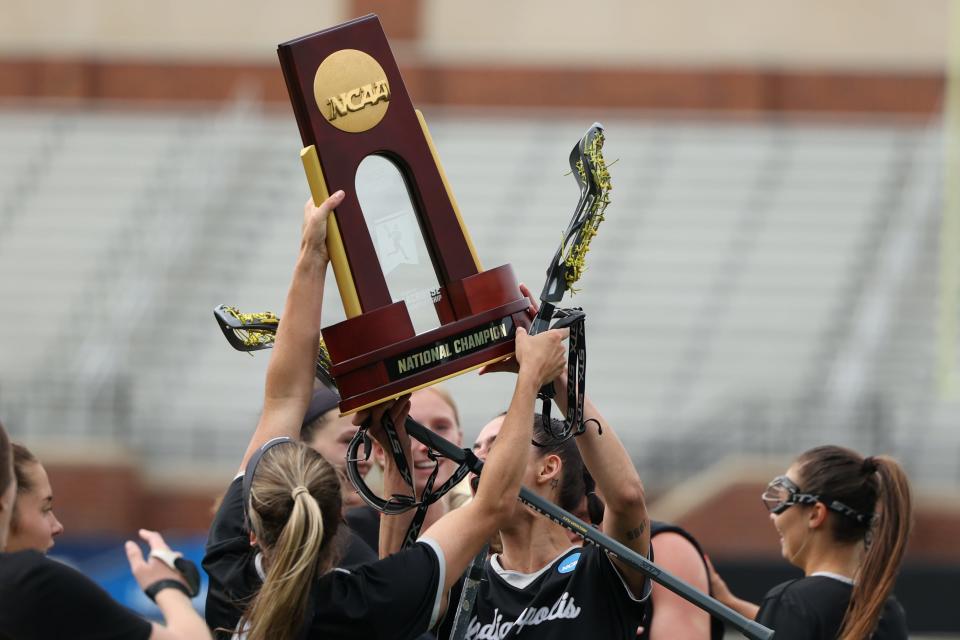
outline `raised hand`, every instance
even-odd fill
[[[547,384],[555,379],[565,370],[566,364],[567,351],[563,343],[569,333],[569,329],[549,330],[535,336],[529,336],[524,328],[518,328],[516,332],[516,358],[519,364],[519,372],[520,376],[529,375],[537,382],[538,387]]]
[[[145,558],[139,545],[132,541],[126,541],[125,550],[132,573],[141,589],[145,589],[151,585],[161,580],[175,580],[188,586],[182,575],[157,558]],[[150,547],[151,551],[156,549],[169,550],[168,546],[161,535],[157,532],[144,529],[139,529],[139,535]]]
[[[759,606],[752,602],[740,598],[733,594],[726,583],[715,569],[709,556],[704,556],[707,565],[709,582],[711,595],[723,604],[731,608],[747,618],[754,619],[759,611]]]
[[[330,213],[343,201],[345,194],[341,189],[333,194],[318,206],[314,205],[312,198],[307,201],[304,208],[304,218],[302,234],[302,247],[317,252],[323,259],[328,260],[329,256],[326,245],[327,231],[327,223]]]
[[[408,394],[389,402],[377,406],[369,410],[370,422],[369,433],[381,447],[389,451],[390,447],[386,433],[382,426],[382,416],[388,413],[397,432],[397,436],[409,457],[409,439],[404,424],[411,406],[410,395]],[[365,419],[368,412],[364,412],[359,418],[361,422]]]
[[[519,371],[519,364],[514,356],[512,356],[500,361],[485,365],[479,370],[478,375],[484,375],[489,373],[504,372],[517,374]],[[520,283],[519,288],[522,294],[529,299],[530,303],[526,311],[529,321],[532,322],[539,310],[539,304],[529,289],[524,283]]]

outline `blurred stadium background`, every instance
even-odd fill
[[[957,375],[960,280],[959,102],[952,71],[960,70],[960,10],[948,0],[654,2],[599,0],[590,3],[331,0],[323,3],[164,2],[0,0],[0,302],[6,327],[0,355],[0,419],[48,465],[66,532],[54,552],[89,571],[134,606],[147,606],[128,576],[118,540],[143,525],[173,532],[199,556],[213,500],[231,478],[258,413],[267,356],[247,357],[228,348],[210,314],[219,303],[280,311],[295,254],[306,184],[298,158],[300,142],[275,55],[275,44],[373,11],[379,13],[415,104],[423,110],[484,266],[510,263],[535,291],[578,196],[566,165],[569,149],[594,120],[606,125],[614,192],[578,294],[571,302],[588,311],[588,388],[626,441],[654,500],[653,516],[687,525],[743,595],[755,597],[789,574],[757,497],[766,481],[806,447],[829,441],[900,458],[917,489],[917,526],[898,591],[916,632],[960,633],[960,613],[946,602],[960,580],[960,410]],[[471,374],[452,381],[467,441],[507,402],[510,380]],[[328,323],[344,317],[331,276],[326,311]]]

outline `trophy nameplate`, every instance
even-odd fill
[[[321,329],[332,363],[332,372],[341,396],[341,412],[351,413],[512,355],[516,326],[529,328],[528,299],[522,295],[510,264],[483,271],[450,189],[421,112],[414,109],[377,16],[371,15],[279,45],[278,53],[304,147],[301,156],[315,203],[323,201],[329,193],[342,188],[347,195],[328,223],[328,246],[347,320]],[[405,302],[392,300],[355,184],[358,167],[368,155],[389,159],[403,178],[439,286],[430,300],[440,325],[417,335]]]

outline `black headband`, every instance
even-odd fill
[[[339,394],[335,391],[325,386],[321,386],[314,390],[311,400],[304,417],[301,428],[306,427],[329,411],[338,407],[340,400]]]
[[[297,442],[286,436],[280,436],[272,439],[263,444],[253,455],[248,462],[245,471],[242,484],[242,490],[244,510],[244,520],[248,529],[250,528],[249,517],[252,484],[256,471],[258,465],[263,455],[271,448],[277,445],[286,443],[293,444],[297,444]]]

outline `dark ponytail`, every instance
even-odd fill
[[[911,527],[911,500],[909,484],[905,473],[897,462],[886,456],[875,457],[877,467],[875,472],[879,477],[880,492],[875,515],[876,521],[863,563],[848,608],[840,636],[842,640],[849,640],[868,637],[874,630],[885,602],[893,588],[906,547]]]
[[[833,535],[838,542],[865,541],[866,553],[858,574],[840,632],[840,640],[858,640],[871,637],[885,603],[893,588],[905,550],[910,531],[912,510],[909,484],[906,474],[896,461],[887,456],[863,457],[850,449],[825,445],[808,451],[798,458],[800,481],[804,491],[840,502],[852,509],[854,514],[830,512]]]

